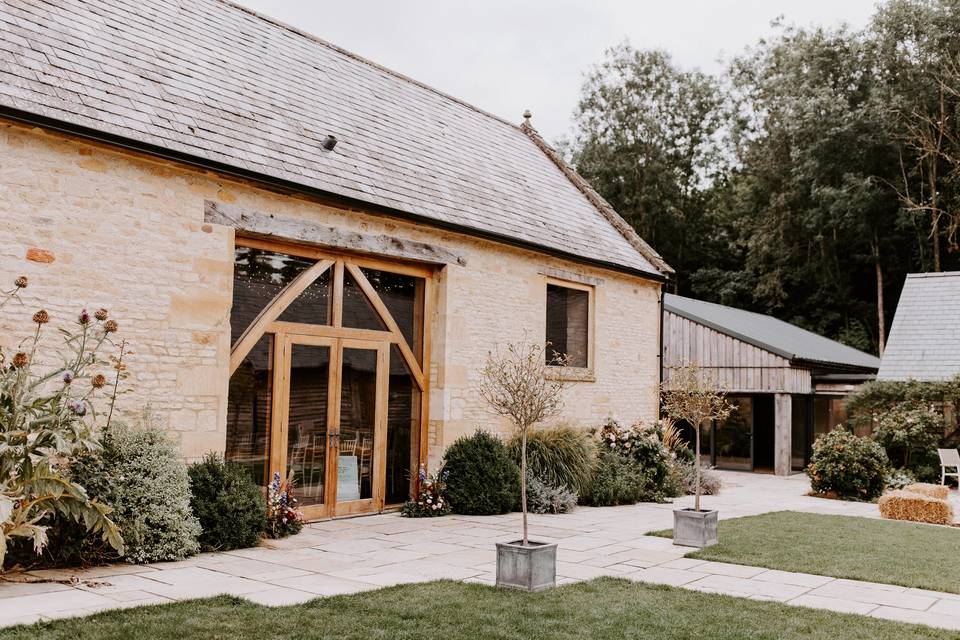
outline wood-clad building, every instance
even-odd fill
[[[728,393],[737,410],[725,423],[702,425],[701,456],[719,468],[766,471],[784,475],[803,469],[809,460],[810,448],[816,436],[846,421],[844,398],[861,383],[874,377],[879,366],[878,358],[769,316],[665,293],[663,303],[663,384],[669,387],[671,370],[676,367],[696,363]]]

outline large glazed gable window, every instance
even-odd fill
[[[592,366],[591,357],[591,349],[592,287],[570,283],[562,283],[550,280],[547,284],[546,307],[546,365],[555,365],[561,358],[567,368],[588,369]]]
[[[236,239],[227,426],[225,456],[229,462],[243,465],[257,482],[265,486],[276,475],[292,479],[306,518],[313,519],[368,513],[399,506],[413,494],[420,464],[426,464],[429,369],[429,306],[433,267],[366,256],[327,253],[317,249],[250,238]]]

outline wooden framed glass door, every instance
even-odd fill
[[[248,469],[252,477],[264,488],[278,472],[284,478],[291,476],[299,504],[308,520],[379,511],[397,507],[414,493],[417,468],[426,461],[430,348],[429,327],[433,270],[427,267],[386,261],[367,256],[349,256],[246,238],[237,238],[231,326],[232,340],[225,459]]]
[[[270,457],[270,469],[293,479],[300,506],[308,520],[380,511],[384,504],[387,399],[387,362],[389,343],[385,342],[286,333],[281,334],[274,365],[276,397],[273,420],[274,427]]]

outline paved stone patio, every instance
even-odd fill
[[[258,548],[205,554],[180,562],[149,565],[116,565],[83,571],[57,570],[34,571],[24,577],[64,581],[20,584],[0,583],[0,626],[85,614],[108,609],[144,605],[222,594],[237,595],[265,605],[288,605],[323,596],[358,592],[392,585],[445,578],[493,584],[496,558],[493,542],[515,540],[521,523],[519,514],[490,517],[451,516],[435,519],[405,519],[394,513],[311,524],[299,535]],[[960,629],[960,595],[682,558],[691,549],[673,546],[670,540],[645,536],[645,532],[671,527],[674,504],[687,505],[693,498],[683,498],[672,504],[577,509],[574,513],[559,516],[531,515],[531,536],[558,542],[558,580],[561,584],[603,576],[614,576],[699,590]],[[824,500],[803,495],[809,489],[804,476],[780,477],[725,472],[723,494],[704,498],[708,506],[720,509],[722,519],[782,510],[879,517],[876,505]]]

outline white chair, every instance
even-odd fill
[[[946,476],[956,477],[960,483],[960,452],[956,449],[938,449],[942,472],[941,480],[941,484],[945,485]],[[955,469],[953,473],[947,473],[947,467]]]

